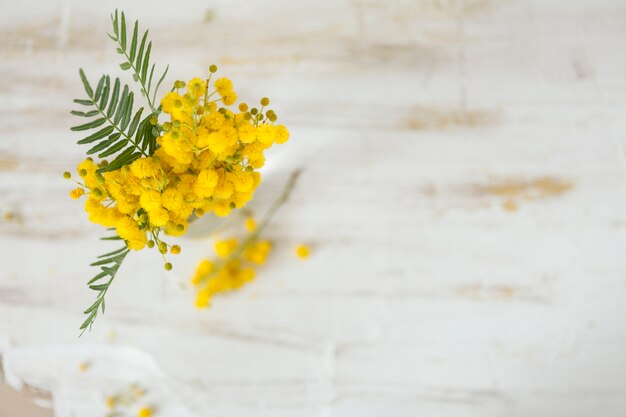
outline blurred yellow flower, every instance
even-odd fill
[[[309,257],[310,255],[310,247],[305,244],[301,244],[296,247],[296,253],[297,257],[303,260]]]

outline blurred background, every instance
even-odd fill
[[[157,417],[354,416],[622,416],[626,414],[626,159],[626,3],[618,0],[478,0],[156,1],[0,0],[0,376],[0,417],[46,417],[107,416],[107,397],[146,393],[118,416],[136,415],[138,406],[149,405]],[[153,251],[130,255],[107,295],[107,312],[84,337],[78,338],[82,312],[95,296],[84,284],[93,274],[88,264],[108,246],[98,240],[102,229],[88,222],[81,204],[70,200],[62,172],[73,169],[85,154],[72,131],[71,100],[83,96],[77,70],[82,67],[92,81],[103,73],[120,74],[118,54],[106,34],[115,7],[151,31],[153,61],[170,68],[165,84],[206,75],[209,64],[218,64],[219,75],[231,77],[241,100],[252,102],[265,95],[291,134],[290,141],[269,153],[263,183],[249,207],[262,214],[295,168],[304,169],[296,188],[267,231],[276,249],[253,283],[237,292],[216,298],[210,310],[196,311],[189,279],[199,259],[212,254],[211,238],[184,238],[172,272],[166,272]],[[303,263],[292,253],[295,244],[309,243],[311,258]]]

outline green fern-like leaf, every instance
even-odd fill
[[[124,57],[124,62],[120,63],[120,68],[125,71],[132,70],[133,80],[140,83],[142,95],[145,97],[153,113],[160,113],[155,105],[157,92],[168,71],[169,66],[166,67],[152,91],[152,87],[156,64],[150,63],[150,56],[152,48],[152,42],[148,41],[148,30],[144,31],[140,41],[138,21],[134,21],[132,36],[129,41],[127,37],[127,26],[124,12],[119,13],[117,10],[111,16],[113,31],[109,36],[117,45],[116,51]]]
[[[100,311],[104,314],[105,310],[105,296],[119,269],[129,251],[126,244],[121,248],[116,250],[99,256],[97,260],[90,265],[93,266],[100,266],[100,272],[88,281],[87,285],[98,294],[93,304],[83,312],[87,316],[80,327],[81,335],[88,329],[90,330]],[[118,235],[109,237],[103,238],[101,240],[122,240]]]
[[[169,69],[168,65],[157,82],[153,84],[156,65],[150,62],[152,43],[148,41],[148,31],[143,32],[140,39],[139,23],[135,20],[130,38],[124,13],[118,14],[117,9],[112,17],[113,33],[108,35],[117,45],[117,52],[124,56],[125,61],[120,64],[120,68],[125,71],[132,71],[133,80],[141,85],[141,93],[149,104],[149,110],[144,112],[144,108],[134,109],[135,97],[128,85],[122,84],[119,78],[112,79],[109,75],[102,75],[94,88],[81,68],[79,73],[87,98],[75,99],[75,103],[87,109],[70,111],[74,116],[86,119],[82,124],[72,127],[72,131],[83,132],[84,136],[77,143],[90,146],[86,153],[101,158],[114,157],[111,162],[99,168],[96,172],[101,173],[117,170],[144,156],[151,156],[157,148],[157,139],[163,128],[158,124],[157,117],[161,110],[161,106],[155,106],[157,92]],[[100,272],[88,281],[88,286],[98,294],[94,303],[83,312],[88,316],[80,327],[83,333],[93,325],[99,311],[105,312],[105,296],[129,250],[125,241],[124,247],[101,256],[92,265],[100,268]],[[122,240],[118,235],[102,238],[102,240]]]
[[[71,111],[74,116],[90,119],[87,123],[72,127],[71,131],[90,131],[87,136],[79,140],[78,144],[90,144],[91,148],[87,151],[87,155],[97,155],[100,159],[116,155],[114,159],[107,165],[98,169],[100,173],[116,170],[131,163],[142,156],[150,156],[156,148],[156,139],[159,134],[158,128],[151,124],[152,113],[142,119],[143,107],[133,112],[134,94],[126,84],[122,87],[119,77],[115,79],[111,88],[111,78],[107,75],[103,75],[100,79],[95,90],[91,86],[82,68],[79,72],[88,99],[80,99],[74,100],[77,104],[93,107],[91,111]]]

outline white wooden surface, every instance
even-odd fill
[[[0,0],[0,211],[6,216],[0,222],[0,347],[7,384],[23,384],[51,392],[55,417],[104,416],[104,398],[136,381],[149,389],[147,400],[158,407],[158,416],[373,416],[626,416],[626,169],[626,3],[619,1],[444,0],[184,1],[87,2],[75,0]],[[171,63],[169,82],[202,74],[211,62],[233,79],[241,97],[251,100],[267,94],[293,139],[270,156],[264,183],[251,207],[263,211],[294,167],[305,169],[296,191],[269,230],[277,251],[254,283],[234,295],[217,298],[211,311],[195,311],[187,279],[198,259],[211,252],[210,241],[185,239],[173,273],[165,273],[153,252],[131,256],[108,296],[107,313],[86,337],[76,338],[82,310],[93,297],[83,284],[91,273],[88,262],[101,251],[99,228],[88,223],[80,205],[66,198],[68,186],[59,173],[76,165],[82,154],[70,132],[70,100],[81,93],[76,69],[81,65],[91,77],[116,70],[117,55],[106,35],[109,12],[118,6],[150,28],[156,60]],[[293,257],[293,246],[303,240],[313,245],[313,258],[304,264]],[[79,362],[92,365],[86,372],[78,372]]]

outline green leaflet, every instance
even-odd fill
[[[144,31],[140,41],[139,38],[139,27],[137,19],[134,23],[132,36],[128,43],[127,34],[127,26],[124,12],[118,13],[117,9],[111,17],[113,30],[113,34],[109,34],[110,38],[117,43],[117,52],[124,57],[124,62],[120,63],[120,68],[125,71],[132,70],[133,81],[139,82],[141,89],[141,93],[146,99],[153,113],[157,114],[160,112],[155,105],[156,99],[156,94],[170,66],[165,69],[153,91],[152,88],[152,81],[156,65],[151,63],[150,58],[152,47],[152,42],[148,41],[148,30]]]
[[[158,130],[139,128],[149,123],[149,118],[141,119],[144,108],[134,111],[134,94],[127,85],[122,86],[119,77],[115,79],[111,89],[111,77],[104,74],[99,81],[95,93],[82,68],[79,72],[88,100],[79,100],[80,105],[88,102],[94,109],[87,112],[79,111],[72,111],[73,115],[91,120],[83,124],[72,127],[72,131],[89,131],[88,135],[79,140],[77,144],[93,144],[87,152],[88,156],[97,153],[100,158],[117,155],[110,164],[99,169],[100,173],[116,170],[131,163],[139,157],[151,155],[155,149]],[[101,127],[104,123],[108,126]]]
[[[119,65],[121,70],[132,72],[133,80],[139,83],[141,95],[146,99],[150,111],[144,111],[144,107],[135,108],[135,94],[128,85],[122,83],[119,78],[113,78],[106,74],[101,76],[96,84],[91,84],[85,72],[80,68],[79,75],[87,98],[74,99],[73,102],[85,108],[81,110],[72,110],[71,114],[84,120],[70,129],[82,133],[82,137],[76,142],[81,145],[89,145],[86,155],[96,155],[100,158],[111,157],[112,161],[98,169],[98,173],[114,171],[132,163],[139,158],[151,156],[157,148],[157,139],[163,128],[152,120],[161,113],[161,107],[155,105],[158,90],[167,75],[169,66],[162,72],[157,83],[153,84],[156,67],[151,61],[152,43],[148,39],[148,31],[141,33],[137,20],[132,27],[132,33],[128,30],[125,13],[116,11],[111,17],[113,33],[108,35],[116,44],[116,51],[125,58]],[[101,238],[108,241],[122,241],[124,247],[100,256],[90,266],[99,267],[99,272],[86,283],[90,289],[97,292],[97,297],[93,304],[84,311],[86,318],[80,327],[81,335],[92,326],[100,311],[105,312],[105,295],[129,251],[125,241],[117,235]]]
[[[150,62],[152,43],[148,39],[148,31],[141,33],[138,20],[133,23],[131,36],[128,30],[125,13],[116,11],[111,16],[113,33],[108,35],[116,44],[117,52],[126,59],[119,66],[124,71],[131,70],[134,80],[140,84],[141,94],[145,97],[151,111],[145,116],[144,108],[134,109],[135,96],[128,85],[122,84],[119,78],[114,79],[107,75],[102,75],[95,88],[90,83],[84,71],[80,69],[79,73],[87,98],[73,100],[76,104],[93,108],[87,111],[77,110],[70,111],[74,116],[89,119],[82,124],[72,127],[71,131],[87,132],[87,135],[78,140],[78,144],[90,144],[88,155],[97,154],[99,158],[114,157],[113,161],[107,165],[98,169],[99,173],[117,170],[143,156],[150,156],[157,148],[156,140],[162,128],[158,124],[154,126],[150,122],[151,117],[160,113],[160,106],[155,108],[156,94],[168,71],[168,65],[154,86],[153,81],[156,65]]]
[[[98,293],[95,302],[83,312],[87,316],[80,327],[81,335],[88,329],[90,330],[97,316],[100,309],[104,315],[105,307],[105,296],[121,265],[130,251],[125,244],[123,247],[114,251],[105,254],[98,257],[99,260],[92,263],[91,266],[99,266],[101,271],[87,282],[90,289]],[[118,236],[108,238],[103,238],[103,240],[122,240]],[[106,278],[109,278],[103,283],[96,283]]]

